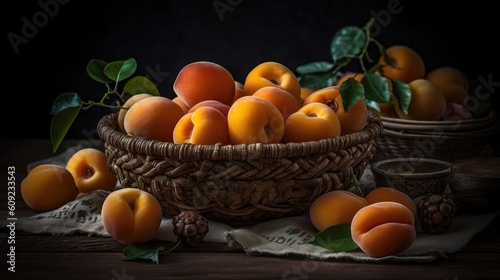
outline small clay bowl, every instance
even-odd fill
[[[403,192],[413,199],[430,194],[444,194],[447,187],[447,180],[451,170],[452,164],[446,161],[427,158],[394,158],[377,161],[371,164],[370,167],[373,174],[376,187],[390,187]]]
[[[480,157],[454,161],[449,178],[449,185],[451,193],[458,199],[467,212],[478,214],[500,211],[500,204],[498,201],[500,198],[500,157]]]

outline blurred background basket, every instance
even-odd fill
[[[418,121],[387,117],[381,117],[384,129],[377,140],[378,146],[374,160],[382,160],[392,158],[403,158],[416,157],[429,158],[450,161],[479,156],[490,156],[493,152],[492,145],[493,143],[492,138],[500,131],[500,123],[497,115],[492,112],[487,116],[480,118],[461,120],[439,121]]]
[[[140,139],[126,135],[119,130],[117,122],[117,113],[112,113],[103,117],[98,124],[98,132],[104,143],[110,169],[118,178],[122,186],[142,189],[154,195],[161,204],[164,216],[171,217],[183,210],[195,210],[207,218],[223,222],[233,226],[253,224],[281,217],[298,215],[307,211],[314,200],[322,194],[337,189],[348,189],[354,186],[353,176],[359,180],[367,165],[376,152],[376,139],[382,131],[381,119],[376,115],[369,112],[367,126],[362,131],[348,135],[323,140],[300,143],[233,145],[204,145],[178,144]]]

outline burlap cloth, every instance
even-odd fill
[[[332,252],[309,243],[314,237],[317,231],[312,225],[307,214],[299,216],[277,219],[252,226],[235,228],[216,221],[209,221],[209,231],[203,242],[226,243],[228,249],[241,249],[250,254],[267,254],[279,256],[301,256],[306,258],[328,260],[345,260],[363,262],[397,261],[404,262],[429,262],[441,259],[447,259],[466,245],[472,237],[488,226],[499,212],[481,215],[458,215],[447,232],[440,235],[429,235],[417,227],[417,238],[411,247],[401,254],[379,258],[370,257],[360,250],[348,252]],[[28,217],[19,218],[16,229],[21,231],[38,234],[69,235],[76,234],[109,237],[101,222],[101,207],[109,192],[105,191],[95,191],[79,199],[69,203],[53,211],[41,213]],[[154,240],[175,242],[177,240],[173,233],[172,226],[170,218],[164,218]],[[82,147],[77,146],[70,148],[59,156],[38,161],[27,166],[28,170],[41,163],[52,163],[64,165],[70,155]],[[374,188],[372,172],[367,167],[360,181],[361,190],[368,191]]]

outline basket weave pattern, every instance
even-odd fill
[[[103,140],[111,172],[117,176],[122,186],[142,189],[154,195],[160,203],[165,216],[175,216],[183,210],[193,210],[205,215],[207,218],[224,222],[231,225],[248,225],[276,218],[301,214],[308,210],[312,202],[322,194],[335,189],[348,189],[353,186],[352,177],[360,178],[366,166],[376,152],[376,139],[382,130],[382,124],[379,117],[370,113],[367,126],[363,131],[349,135],[324,140],[299,143],[277,144],[223,145],[204,145],[178,144],[147,140],[129,136],[119,131],[116,113],[102,117],[98,125],[98,133]]]

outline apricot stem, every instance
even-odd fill
[[[338,103],[334,100],[328,100],[324,103],[328,106],[333,109],[334,112],[337,112],[339,108],[339,107]]]
[[[95,173],[94,169],[90,168],[86,168],[85,171],[85,177],[87,178],[91,178]]]
[[[182,242],[182,240],[179,240],[172,248],[166,251],[165,252],[165,253],[169,253],[175,250]]]

